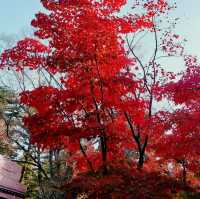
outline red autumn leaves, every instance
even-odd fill
[[[122,190],[124,183],[135,185],[137,181],[134,177],[135,173],[141,177],[139,173],[134,169],[139,155],[142,162],[141,167],[146,164],[143,175],[153,176],[153,183],[157,180],[165,181],[166,187],[158,183],[164,191],[170,187],[165,180],[164,173],[159,164],[168,164],[168,161],[185,160],[189,166],[197,162],[199,144],[198,140],[199,128],[197,124],[199,116],[198,104],[199,100],[198,77],[198,68],[194,63],[193,58],[185,57],[188,70],[183,75],[181,80],[177,82],[169,82],[163,85],[155,81],[152,85],[151,96],[150,100],[154,99],[168,98],[176,104],[185,104],[186,106],[173,112],[161,110],[152,114],[146,97],[143,83],[148,80],[139,78],[135,70],[136,60],[127,56],[124,44],[124,34],[133,33],[146,29],[151,32],[155,30],[153,18],[168,12],[171,8],[165,0],[151,1],[138,1],[137,5],[142,5],[144,12],[141,16],[135,15],[120,17],[115,14],[128,2],[118,0],[112,1],[92,1],[88,0],[64,1],[42,0],[42,4],[49,11],[45,13],[38,13],[32,23],[35,29],[35,39],[27,38],[17,43],[15,47],[4,52],[1,56],[1,67],[12,67],[19,72],[27,68],[35,70],[40,68],[55,78],[58,84],[41,86],[32,90],[22,92],[20,98],[23,105],[33,108],[32,114],[24,117],[24,124],[30,132],[32,142],[43,148],[62,148],[70,153],[67,163],[74,168],[74,177],[83,172],[94,172],[100,179],[98,172],[102,170],[105,177],[96,189],[102,190],[102,186],[110,184],[109,172],[119,180],[118,185],[113,184],[112,186]],[[171,46],[173,42],[168,34],[162,44],[162,50],[172,54],[178,54]],[[125,157],[126,150],[130,150],[135,153],[136,161],[131,161],[131,157]],[[154,75],[164,78],[165,74],[172,74],[161,70],[161,74],[153,69]],[[146,196],[154,189],[150,187],[148,191],[143,190],[139,198]],[[133,194],[131,190],[124,193],[129,197]],[[157,172],[158,175],[145,173],[148,171]],[[114,175],[111,171],[114,166],[117,171]],[[149,66],[154,67],[159,66],[152,62]],[[122,169],[124,173],[117,174],[118,170]],[[179,39],[175,34],[172,39]],[[173,132],[167,135],[166,131]],[[175,44],[178,49],[182,47]],[[62,79],[57,75],[62,74]]]

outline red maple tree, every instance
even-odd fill
[[[195,111],[199,92],[198,86],[193,86],[197,79],[191,75],[194,69],[191,59],[185,58],[189,69],[179,82],[168,83],[175,78],[174,74],[165,70],[158,62],[158,48],[167,56],[179,55],[183,57],[184,47],[178,42],[179,36],[168,31],[163,33],[161,41],[158,45],[158,35],[161,31],[155,19],[167,15],[170,10],[175,7],[164,0],[156,0],[136,1],[132,9],[142,8],[142,14],[131,14],[120,17],[118,13],[127,2],[120,0],[109,1],[77,0],[41,0],[42,5],[47,9],[46,13],[39,12],[31,23],[35,29],[35,38],[26,38],[18,42],[16,46],[1,54],[1,68],[11,67],[19,72],[27,69],[36,70],[40,69],[49,74],[54,81],[54,86],[42,86],[20,93],[20,99],[23,104],[34,109],[33,114],[24,116],[24,125],[29,129],[32,142],[43,148],[58,148],[66,150],[70,155],[66,161],[73,169],[73,178],[62,188],[72,192],[85,192],[91,198],[150,198],[172,198],[171,192],[176,191],[181,187],[176,178],[166,175],[166,169],[171,160],[175,160],[183,166],[185,171],[186,165],[193,165],[198,162],[198,138],[199,128],[197,124],[198,115]],[[135,53],[129,35],[140,32],[146,30],[154,35],[155,45],[153,55],[145,65],[141,60]],[[186,103],[186,108],[172,112],[162,110],[154,111],[153,106],[154,102],[163,98],[171,99],[177,104]],[[170,135],[165,133],[170,130]],[[180,84],[184,89],[180,90]],[[172,169],[176,169],[175,163]]]

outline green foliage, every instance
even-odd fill
[[[180,195],[180,199],[199,199],[200,197],[200,193],[186,192],[182,192]]]
[[[5,122],[4,117],[6,112],[10,109],[10,105],[9,102],[15,95],[13,91],[5,87],[0,87],[0,129],[0,153],[1,155],[5,155],[11,157],[9,156],[14,156],[14,151],[15,151],[12,145],[12,143],[10,139],[8,138],[5,126]]]

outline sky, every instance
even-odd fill
[[[31,18],[32,20],[34,18],[34,14],[43,9],[41,5],[39,0],[0,0],[0,33],[11,34],[19,34],[20,32],[28,30],[30,27]],[[187,51],[200,57],[200,14],[199,10],[200,6],[200,0],[176,0],[178,7],[174,14],[181,19],[177,27],[177,32],[185,37],[188,41],[187,45],[186,47]]]
[[[0,0],[0,33],[16,34],[22,30],[28,28],[30,25],[31,20],[34,16],[34,14],[41,10],[42,10],[42,8],[39,0]]]
[[[200,14],[199,10],[200,6],[200,1],[198,0],[177,0],[177,6],[178,6],[176,15],[180,17],[181,18],[180,23],[177,27],[177,29],[178,33],[183,35],[188,41],[187,47],[188,51],[189,51],[200,57]]]

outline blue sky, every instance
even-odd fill
[[[41,10],[40,0],[0,0],[0,33],[2,32],[10,34],[16,33],[16,34],[22,30],[23,29],[28,28],[31,20],[34,16],[34,14],[40,10]]]
[[[0,33],[13,34],[17,34],[24,30],[30,28],[30,24],[31,20],[38,11],[42,10],[42,8],[39,0],[0,0],[1,4],[0,5]],[[177,0],[178,9],[176,10],[175,15],[181,18],[181,20],[177,27],[178,33],[184,36],[188,41],[187,50],[192,53],[200,56],[200,14],[199,10],[200,6],[200,0]]]
[[[181,22],[177,27],[177,29],[178,33],[183,35],[188,41],[187,47],[188,51],[197,55],[200,57],[200,10],[199,12],[200,5],[200,1],[198,0],[177,0],[177,4],[178,8],[175,14],[181,18]]]

